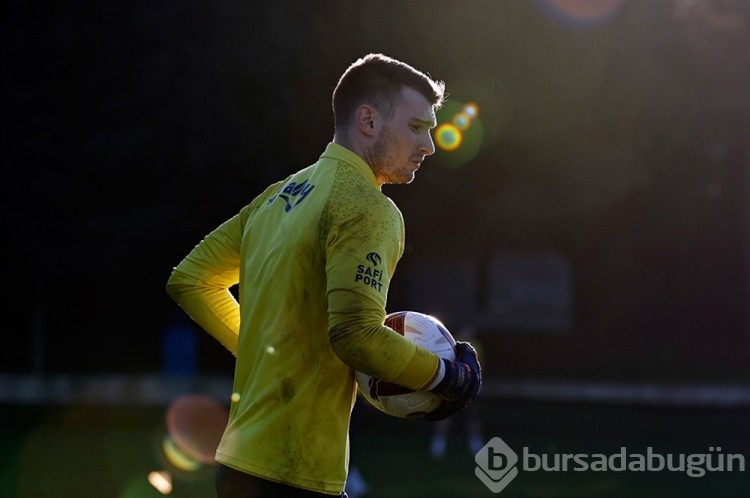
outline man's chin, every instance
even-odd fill
[[[400,183],[408,184],[412,182],[415,178],[416,174],[416,169],[405,174],[402,179],[403,181]]]
[[[412,183],[416,176],[412,173],[413,174],[389,178],[384,184],[391,184],[395,185],[404,184],[408,184]]]

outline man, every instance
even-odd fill
[[[444,397],[443,405],[428,418],[438,420],[460,411],[477,395],[482,379],[475,350],[466,342],[457,346],[457,362],[443,360],[384,326],[385,308],[389,284],[404,248],[404,223],[399,209],[380,191],[383,183],[409,184],[425,157],[435,152],[430,131],[436,124],[435,112],[444,100],[444,84],[402,62],[380,54],[370,54],[354,62],[341,77],[333,93],[334,135],[318,162],[269,187],[234,216],[205,237],[172,272],[166,290],[194,320],[237,356],[229,421],[216,453],[216,485],[219,498],[274,496],[343,496],[348,462],[348,427],[356,393],[353,370],[359,370],[413,389],[430,389]],[[238,283],[239,304],[228,290]]]

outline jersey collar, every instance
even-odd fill
[[[380,190],[380,186],[371,167],[358,155],[344,146],[331,142],[327,146],[320,158],[330,158],[342,161],[352,165],[376,188]]]

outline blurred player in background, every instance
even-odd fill
[[[345,491],[349,498],[364,498],[370,495],[370,487],[360,469],[354,457],[350,455],[349,465]],[[359,403],[355,403],[350,418],[350,434],[355,434],[355,437],[362,423],[362,416],[361,412],[363,404]]]
[[[166,291],[198,324],[236,355],[230,418],[216,452],[216,485],[219,498],[260,497],[344,496],[349,452],[348,427],[356,393],[354,369],[414,389],[429,389],[441,395],[444,403],[426,418],[437,420],[454,415],[469,404],[481,386],[481,372],[474,348],[468,343],[457,344],[457,361],[443,360],[384,326],[386,300],[390,282],[404,249],[404,223],[400,210],[380,191],[383,184],[409,184],[425,158],[435,152],[430,130],[437,125],[435,113],[444,100],[444,84],[402,62],[380,54],[370,54],[349,65],[333,91],[334,137],[316,163],[269,187],[231,218],[212,231],[173,269]],[[238,284],[239,303],[229,290]]]

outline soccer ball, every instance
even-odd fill
[[[360,372],[356,370],[355,377],[359,394],[372,406],[389,415],[404,418],[421,417],[435,410],[440,404],[441,400],[437,394],[427,391],[414,391]],[[414,311],[398,311],[386,316],[385,325],[391,328],[408,339],[446,359],[455,360],[455,349],[456,341],[448,330],[438,319],[433,316]]]

